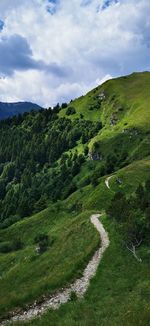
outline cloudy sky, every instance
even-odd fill
[[[83,94],[97,85],[110,78],[130,73],[134,71],[150,70],[150,0],[0,0],[0,101],[13,101],[26,100],[35,102],[45,107],[54,105],[58,102],[64,102]]]

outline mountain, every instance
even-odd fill
[[[0,309],[2,319],[14,317],[13,322],[19,318],[21,324],[25,319],[28,325],[45,326],[52,325],[71,326],[69,325],[147,326],[149,322],[149,308],[148,303],[150,283],[149,278],[150,187],[150,72],[143,72],[110,80],[81,97],[54,109],[31,112],[18,118],[0,121],[0,277],[0,286],[1,290]],[[81,291],[86,283],[80,278],[87,265],[86,275],[90,275],[92,267],[101,253],[94,256],[93,263],[90,259],[100,246],[106,249],[84,298],[78,300],[77,281],[74,288],[70,286],[77,279],[81,280]],[[51,305],[46,300],[51,297],[55,305],[60,300],[67,302],[69,296],[66,288],[71,289],[70,301],[57,310],[44,310]],[[36,319],[28,320],[37,315]],[[100,223],[97,219],[100,214]],[[102,237],[100,242],[99,231]],[[107,230],[110,243],[108,241]]]
[[[25,112],[30,112],[32,110],[36,110],[36,111],[41,109],[42,108],[38,105],[30,102],[24,102],[8,103],[0,102],[0,120],[9,118],[10,117],[20,114],[23,114]]]

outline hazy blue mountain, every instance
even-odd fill
[[[24,102],[8,103],[0,102],[0,120],[5,119],[9,117],[11,117],[15,115],[22,114],[25,112],[30,112],[32,110],[39,110],[42,108],[38,105],[30,102]]]

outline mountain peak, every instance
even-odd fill
[[[20,114],[23,114],[25,112],[30,112],[31,110],[35,110],[37,111],[41,109],[42,108],[38,105],[34,103],[25,101],[26,102],[16,102],[12,103],[6,102],[0,102],[0,120],[6,119],[13,116]]]

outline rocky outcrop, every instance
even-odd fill
[[[92,160],[97,161],[101,160],[100,161],[102,160],[102,156],[97,152],[94,152],[90,149],[88,153],[88,157]]]

